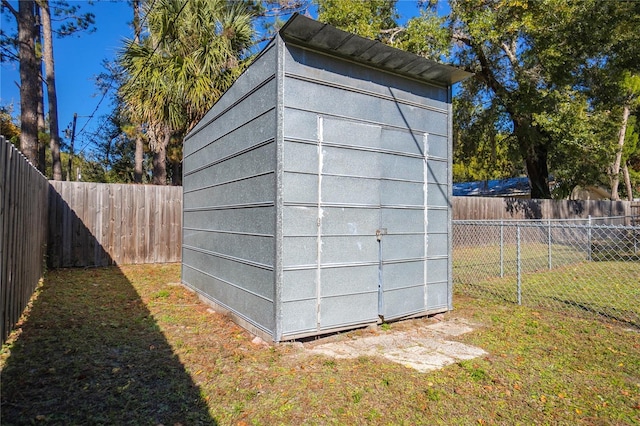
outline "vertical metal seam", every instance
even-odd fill
[[[383,219],[381,200],[380,201],[378,216],[378,229],[376,233],[380,233],[377,239],[378,247],[378,314],[380,318],[384,321],[384,294],[383,271],[383,253],[382,238],[381,234],[384,226]],[[380,199],[381,198],[382,194],[379,194]]]
[[[453,118],[452,95],[452,87],[450,84],[447,89],[447,108],[448,112],[447,117],[447,145],[448,143],[447,168],[447,194],[448,198],[447,203],[448,209],[447,231],[448,239],[448,273],[447,282],[448,289],[447,294],[449,311],[453,309],[453,251],[452,247],[453,243],[453,228],[452,224],[453,216],[453,197],[452,193],[453,179],[452,173],[453,157]]]
[[[521,231],[520,224],[519,221],[516,225],[516,269],[517,281],[516,286],[517,300],[517,304],[520,305],[522,304],[521,295],[521,284],[522,280],[521,273]]]
[[[280,36],[276,35],[276,130],[275,141],[276,145],[275,202],[275,237],[274,282],[274,323],[273,338],[277,343],[282,337],[282,297],[283,275],[283,211],[284,135],[284,66],[285,52],[284,43]]]
[[[428,204],[427,200],[428,192],[428,147],[428,133],[423,134],[424,152],[423,170],[424,190],[423,199],[424,205],[424,252],[423,268],[424,290],[424,309],[428,310],[428,263],[427,259],[428,249]]]
[[[547,242],[548,240],[548,270],[552,270],[552,235],[551,226],[551,222],[548,218]]]
[[[500,278],[504,278],[504,222],[502,219],[500,222],[500,237],[499,235],[500,241]]]
[[[316,327],[319,332],[321,328],[321,311],[320,307],[321,301],[321,275],[322,247],[322,220],[323,216],[322,203],[322,182],[323,160],[322,144],[323,140],[323,117],[320,115],[317,116],[317,135],[318,143],[317,147],[318,159],[318,176],[317,207],[318,211],[317,216],[317,238],[316,242],[317,246],[317,258],[316,281]]]

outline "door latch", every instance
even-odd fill
[[[381,241],[383,235],[387,235],[387,228],[376,229],[376,237],[377,241]]]

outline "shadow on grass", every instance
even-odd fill
[[[168,343],[153,317],[130,282],[117,267],[86,270],[80,274],[71,270],[60,270],[49,273],[27,318],[20,326],[21,331],[3,354],[1,409],[0,423],[4,425],[37,424],[62,424],[203,425],[215,425],[197,387]]]

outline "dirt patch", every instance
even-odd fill
[[[405,321],[394,324],[387,331],[380,326],[355,333],[349,333],[318,341],[303,344],[306,354],[318,354],[336,358],[356,358],[362,356],[381,357],[422,372],[438,369],[461,360],[471,359],[488,354],[482,349],[461,343],[451,339],[457,336],[472,331],[477,325],[460,318],[447,318],[441,321],[429,320],[431,319]]]

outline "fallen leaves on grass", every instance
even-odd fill
[[[21,323],[22,331],[2,350],[2,424],[19,424],[30,421],[53,424],[87,423],[116,424],[238,424],[448,424],[452,418],[461,424],[501,424],[590,423],[639,423],[640,334],[590,320],[570,318],[550,312],[459,297],[451,317],[465,317],[486,325],[482,330],[458,337],[460,341],[484,348],[491,355],[422,374],[376,357],[346,360],[306,355],[301,345],[252,343],[255,338],[201,302],[196,295],[175,284],[179,279],[180,265],[145,265],[83,270],[62,270],[50,272],[29,317]],[[409,325],[396,323],[386,334]]]

